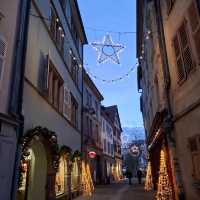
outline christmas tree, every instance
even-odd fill
[[[160,169],[159,173],[158,188],[156,198],[158,200],[173,200],[172,192],[172,188],[170,183],[169,178],[167,171],[166,163],[165,159],[165,155],[164,150],[161,150],[160,159]]]
[[[147,167],[147,170],[145,182],[145,188],[143,188],[147,191],[149,191],[153,189],[152,174],[151,168],[151,164],[149,160]]]
[[[82,180],[83,190],[83,194],[86,196],[91,196],[94,190],[94,187],[90,171],[89,165],[87,164],[84,163],[86,162],[82,161]]]

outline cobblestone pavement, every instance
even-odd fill
[[[135,180],[133,185],[128,185],[126,180],[121,182],[108,185],[97,186],[95,190],[95,193],[90,197],[80,197],[74,200],[152,200],[156,199],[153,197],[155,196],[153,192],[145,192],[143,188],[144,188],[144,185],[140,185],[136,183],[136,181]]]

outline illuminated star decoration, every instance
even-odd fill
[[[105,62],[109,60],[113,61],[116,64],[120,64],[119,58],[119,54],[125,47],[123,45],[114,43],[112,40],[111,36],[108,33],[104,38],[102,42],[103,43],[94,42],[90,44],[99,52],[98,59],[98,61],[100,64]]]

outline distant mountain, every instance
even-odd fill
[[[124,127],[123,130],[122,137],[122,141],[123,145],[125,143],[129,143],[134,140],[144,140],[145,138],[145,132],[143,127]]]

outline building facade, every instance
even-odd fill
[[[200,168],[199,163],[199,145],[198,138],[199,122],[198,124],[199,114],[199,64],[199,25],[200,21],[199,8],[199,1],[196,0],[184,1],[179,0],[173,1],[154,0],[156,1],[137,1],[138,20],[137,24],[138,28],[137,41],[137,55],[139,59],[138,76],[138,81],[139,89],[142,93],[141,98],[141,108],[143,115],[146,132],[150,161],[151,159],[154,178],[154,185],[156,185],[158,176],[156,175],[158,171],[160,150],[164,148],[166,155],[166,160],[168,164],[168,172],[173,190],[174,199],[199,199],[199,172]]]
[[[113,174],[114,178],[116,181],[120,179],[122,175],[122,162],[121,145],[121,135],[122,131],[120,119],[117,106],[115,105],[111,106],[109,106],[104,108],[104,111],[110,120],[111,120],[112,124],[113,132],[113,136],[114,154],[114,158],[115,162],[113,168]]]
[[[19,97],[16,94],[21,92],[21,86],[13,89],[13,85],[17,84],[16,79],[19,78],[16,73],[16,69],[20,73],[18,69],[23,58],[23,52],[22,48],[24,43],[24,35],[25,31],[24,26],[26,23],[26,9],[27,3],[20,0],[16,0],[15,2],[9,1],[5,1],[1,0],[0,3],[0,164],[0,199],[9,200],[13,198],[15,189],[15,183],[17,159],[17,154],[19,147],[18,142],[20,138],[22,127],[23,122],[23,118],[21,114],[21,102],[19,98],[14,107],[11,100],[14,94],[16,99]]]
[[[102,106],[101,109],[101,137],[103,152],[103,182],[106,184],[110,183],[113,179],[114,178],[113,169],[115,163],[114,156],[114,146],[113,129],[112,122],[110,118],[108,116],[105,111],[105,107]]]
[[[100,133],[101,125],[101,114],[100,116],[101,108],[101,102],[103,99],[103,97],[99,91],[96,87],[94,83],[86,72],[84,71],[83,77],[84,81],[83,90],[83,152],[84,160],[89,164],[93,181],[96,184],[100,184],[102,181],[102,149]]]
[[[22,142],[22,149],[19,166],[19,177],[17,195],[17,200],[26,199],[62,199],[71,198],[79,194],[81,190],[81,165],[80,158],[81,146],[82,124],[83,78],[82,80],[83,50],[83,46],[87,42],[78,6],[77,1],[66,0],[54,1],[38,1],[32,0],[30,4],[28,20],[28,29],[25,62],[24,85],[22,112],[24,116],[24,130]]]

